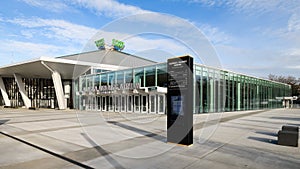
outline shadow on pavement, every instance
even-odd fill
[[[31,143],[20,138],[18,138],[12,135],[5,133],[1,131],[0,130],[0,134],[1,134],[15,140],[20,142],[21,143],[25,144],[39,150],[49,154],[53,156],[61,159],[74,164],[80,167],[88,169],[93,169],[93,168],[82,163],[74,160],[72,159],[57,153],[55,153],[55,152],[39,146],[35,144]]]
[[[283,122],[279,122],[269,121],[270,122],[263,120],[259,120],[245,119],[241,119],[239,120],[246,121],[254,122],[267,123],[274,124],[283,125]],[[300,126],[300,124],[292,123],[287,123],[287,125],[291,125]]]
[[[263,142],[274,144],[277,144],[277,140],[273,139],[265,138],[258,137],[254,137],[251,136],[247,138],[250,139]]]
[[[271,136],[277,137],[277,133],[272,132],[260,131],[256,131],[255,133],[266,135]]]
[[[242,146],[230,144],[228,144],[218,149],[217,151],[230,156],[234,157],[236,165],[237,163],[246,164],[243,162],[249,162],[249,168],[270,168],[292,169],[299,168],[300,162],[299,163],[299,158],[291,153],[287,153],[283,154],[279,151],[261,148],[255,148],[250,145],[248,146]],[[261,141],[266,142],[264,141],[268,141],[271,139],[252,137],[248,139],[251,139]],[[239,168],[248,168],[243,165],[243,166]],[[228,162],[228,160],[224,159],[225,162]]]
[[[148,137],[155,139],[162,142],[166,142],[166,137],[163,136],[155,133],[152,133],[152,132],[141,129],[131,126],[129,126],[129,125],[114,121],[108,121],[108,123],[113,124],[115,125],[123,128],[137,133],[145,136]]]
[[[270,117],[271,119],[275,119],[286,120],[299,121],[300,121],[300,118],[286,117]]]
[[[107,151],[100,146],[91,139],[87,134],[83,133],[80,134],[83,136],[93,147],[94,145],[94,149],[96,149],[99,154],[105,158],[114,168],[119,169],[125,169],[125,167],[124,167],[116,160],[109,155],[110,153],[111,155],[111,153]]]
[[[10,119],[6,119],[4,120],[0,120],[0,125],[2,125],[8,122],[9,120]]]

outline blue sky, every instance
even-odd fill
[[[0,36],[1,40],[0,51],[0,65],[5,65],[43,56],[52,57],[82,52],[87,43],[99,30],[118,19],[123,17],[150,12],[162,13],[177,16],[199,28],[211,43],[216,51],[222,67],[234,71],[265,78],[270,73],[278,75],[292,75],[300,78],[300,0],[294,0],[180,0],[158,0],[154,1],[128,0],[32,0],[5,0],[0,2]],[[161,37],[148,35],[137,39],[125,41],[126,46],[124,52],[143,55],[145,50],[161,50],[161,53],[169,53],[177,55],[186,54],[180,45],[171,42]],[[153,19],[149,19],[148,22],[156,22],[161,19],[158,17]],[[109,32],[114,36],[123,32]],[[168,26],[172,29],[172,25]]]

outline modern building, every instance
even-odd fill
[[[43,57],[28,61],[0,67],[0,104],[7,107],[12,107],[66,109],[92,110],[99,111],[150,113],[159,113],[164,114],[166,110],[167,78],[168,76],[167,67],[167,63],[158,63],[154,61],[115,50],[109,49],[103,49],[94,51],[54,58]],[[275,98],[291,95],[291,86],[286,84],[276,82],[219,69],[199,64],[194,64],[194,113],[233,111],[278,108],[282,107],[282,101]]]

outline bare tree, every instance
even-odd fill
[[[269,74],[268,77],[269,80],[275,81],[288,84],[291,85],[292,91],[292,95],[295,96],[299,96],[300,94],[300,78],[297,79],[296,77],[292,76],[279,76],[271,74]]]

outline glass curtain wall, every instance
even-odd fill
[[[22,81],[25,85],[25,91],[28,98],[30,99],[32,108],[33,107],[42,108],[54,108],[58,107],[57,102],[55,91],[52,79],[32,78],[22,78]],[[20,107],[24,106],[23,100],[19,91],[18,85],[13,77],[5,77],[7,78],[3,78],[3,79],[8,96],[11,102],[11,106],[14,107]]]
[[[248,76],[234,73],[223,70],[211,68],[207,67],[203,65],[194,65],[195,85],[195,106],[194,113],[220,112],[225,111],[240,111],[247,110],[264,109],[279,108],[283,106],[281,100],[276,100],[275,97],[291,96],[291,90],[290,86],[285,84],[266,80]]]
[[[20,92],[19,94],[19,89],[17,84],[15,80],[15,78],[11,77],[3,77],[3,81],[6,89],[6,91],[8,95],[8,97],[11,103],[11,107],[20,107],[24,106],[24,105]]]
[[[133,85],[138,84],[142,87],[147,87],[156,86],[167,87],[167,72],[166,63],[159,64],[150,66],[115,71],[108,71],[99,73],[80,76],[78,80],[74,80],[74,86],[78,86],[78,90],[81,95],[77,94],[75,100],[78,100],[79,106],[75,106],[82,110],[86,109],[85,105],[90,105],[85,103],[89,101],[88,97],[91,93],[87,91],[96,87],[98,89],[102,86],[108,86],[116,84],[120,87],[121,84],[125,84],[132,83]]]
[[[195,92],[194,95],[195,100],[194,107],[194,113],[207,113],[212,112],[235,111],[262,109],[278,108],[282,107],[281,100],[276,100],[275,97],[291,96],[291,89],[289,85],[257,78],[209,67],[202,65],[194,65]],[[149,87],[154,86],[167,87],[167,64],[165,63],[137,68],[122,70],[105,72],[81,76],[76,82],[81,84],[74,86],[79,86],[79,91],[88,91],[85,89],[116,84],[121,85],[119,84],[129,83],[138,84],[142,87]],[[83,99],[79,99],[80,105],[83,105]],[[87,96],[82,95],[77,97],[83,98]]]
[[[75,86],[79,86],[79,91],[85,91],[88,89],[92,89],[96,87],[118,84],[118,85],[127,83],[140,84],[141,87],[145,87],[157,86],[166,87],[167,85],[167,79],[166,64],[164,63],[165,64],[160,64],[138,68],[122,70],[105,72],[102,73],[86,75],[80,76],[79,80],[74,80],[75,83],[81,83],[79,85],[75,84]]]

